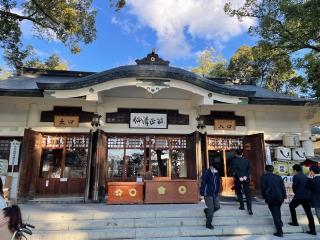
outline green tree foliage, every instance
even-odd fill
[[[205,77],[226,77],[230,78],[230,81],[237,82],[241,84],[252,84],[278,92],[294,95],[299,91],[306,91],[306,86],[302,78],[298,76],[292,65],[290,57],[285,51],[278,49],[274,49],[268,45],[259,45],[254,47],[246,46],[241,46],[234,54],[231,58],[228,65],[221,55],[217,55],[213,48],[208,48],[199,54],[197,61],[200,66],[193,68],[193,72]]]
[[[226,67],[226,62],[222,57],[221,55],[217,55],[216,50],[213,48],[206,48],[206,49],[198,54],[197,59],[198,66],[192,69],[192,73],[193,72],[204,77],[224,77],[228,75],[227,66]]]
[[[115,8],[116,10],[117,11],[118,11],[125,7],[126,3],[126,0],[110,0],[110,3],[111,7]]]
[[[0,80],[4,80],[11,76],[11,74],[9,70],[5,67],[0,67]]]
[[[32,23],[35,35],[43,39],[57,39],[70,49],[72,53],[79,53],[81,43],[88,44],[95,40],[96,36],[95,19],[96,21],[96,11],[92,6],[93,0],[26,0],[22,1],[18,0],[0,0],[0,47],[5,49],[5,57],[10,65],[17,69],[22,66],[23,61],[28,55],[28,49],[23,49],[23,45],[21,39],[21,23],[25,21]],[[109,0],[110,3],[118,10],[124,7],[126,2],[125,0]]]
[[[320,96],[320,53],[317,53],[313,52],[313,53],[306,54],[305,58],[303,59],[304,61],[303,65],[306,70],[306,72],[309,84],[311,84],[313,89],[314,90],[317,97],[319,98]]]
[[[228,69],[230,76],[246,81],[250,84],[253,84],[259,76],[259,73],[252,48],[248,46],[241,46],[235,53],[231,58],[229,64]]]
[[[308,78],[308,82],[305,81],[301,78],[294,77],[295,81],[294,85],[299,85],[304,89],[308,84],[311,84],[317,96],[320,97],[320,90],[318,86],[320,85],[320,72],[314,71],[320,51],[320,26],[319,22],[320,16],[320,4],[319,0],[266,0],[261,1],[255,0],[246,0],[242,7],[233,10],[231,2],[225,4],[225,12],[232,16],[236,16],[240,21],[247,17],[256,19],[256,25],[250,27],[248,32],[260,37],[259,45],[268,46],[269,52],[264,52],[264,55],[268,55],[267,58],[275,59],[275,54],[281,54],[278,58],[282,58],[284,52],[291,54],[300,50],[299,55],[303,60],[295,59],[294,62],[303,63],[295,66],[299,67],[304,67]],[[290,60],[284,58],[282,63],[278,62],[279,66],[282,70],[285,66],[281,65]]]
[[[54,70],[67,70],[69,69],[68,64],[67,62],[62,60],[59,55],[55,54],[52,54],[52,55],[42,62],[38,57],[32,57],[28,60],[25,62],[24,66],[26,67],[43,69]]]
[[[246,46],[241,46],[231,58],[228,68],[230,76],[240,79],[242,83],[254,84],[274,91],[294,95],[297,91],[297,87],[301,91],[305,91],[306,87],[303,83],[303,79],[297,74],[291,62],[290,56],[286,51],[279,49],[275,49],[268,45],[264,44],[252,47]]]

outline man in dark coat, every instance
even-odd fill
[[[241,149],[237,149],[236,152],[236,156],[233,160],[232,164],[233,168],[234,176],[235,192],[236,190],[237,197],[240,203],[240,207],[239,208],[240,210],[244,210],[244,204],[242,194],[242,188],[246,197],[247,207],[247,208],[249,215],[252,215],[252,205],[249,186],[250,180],[250,172],[251,170],[250,163],[247,159],[243,157],[243,154]]]
[[[310,175],[309,173],[310,178],[308,179],[307,186],[307,190],[308,188],[311,192],[311,204],[315,209],[316,215],[318,219],[318,220],[320,224],[320,167],[315,165],[313,165],[309,167]]]
[[[214,211],[220,208],[218,198],[220,183],[220,178],[219,174],[217,170],[214,166],[213,163],[210,163],[210,168],[203,172],[201,179],[200,195],[204,197],[205,203],[207,207],[204,211],[206,215],[206,227],[210,229],[214,229],[213,225],[212,224],[213,215]]]
[[[292,221],[288,224],[294,226],[299,226],[297,219],[296,212],[295,208],[299,206],[301,204],[307,216],[309,222],[309,226],[310,230],[305,233],[316,235],[315,225],[314,220],[311,209],[310,191],[308,190],[307,189],[307,183],[308,179],[306,175],[304,175],[302,171],[302,167],[298,164],[296,164],[292,167],[295,173],[293,177],[293,181],[292,188],[294,193],[294,197],[290,203],[289,206],[291,214]]]
[[[265,200],[272,215],[275,226],[277,231],[274,235],[279,237],[283,237],[283,233],[282,229],[283,223],[281,219],[281,206],[283,202],[286,197],[286,193],[284,184],[282,178],[279,176],[272,173],[274,169],[272,165],[266,165],[265,168],[266,172],[265,174],[261,176],[261,190],[262,196]]]

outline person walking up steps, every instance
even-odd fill
[[[309,177],[310,177],[307,182],[307,190],[308,188],[311,192],[311,204],[315,209],[316,215],[318,219],[319,225],[320,223],[320,167],[315,165],[311,165],[309,169],[310,172]]]
[[[310,192],[306,187],[308,179],[307,176],[302,173],[302,167],[298,164],[296,164],[292,167],[295,173],[293,177],[293,181],[292,188],[295,195],[289,205],[290,212],[291,214],[292,222],[287,223],[293,226],[297,226],[299,225],[297,220],[296,211],[295,209],[301,204],[307,216],[309,222],[309,226],[310,230],[305,233],[316,235],[314,219],[311,211],[311,207]]]
[[[220,208],[218,198],[220,183],[220,178],[219,174],[217,170],[214,166],[212,162],[210,162],[210,168],[205,171],[204,172],[201,178],[201,182],[200,193],[201,196],[204,196],[205,203],[207,207],[204,211],[206,216],[206,227],[209,229],[214,229],[212,222],[214,211],[219,209]]]
[[[250,180],[250,172],[251,170],[250,163],[247,159],[243,157],[243,153],[241,149],[237,149],[236,152],[236,156],[233,160],[232,164],[233,168],[234,176],[235,191],[237,195],[237,197],[240,203],[240,207],[239,208],[240,210],[244,210],[244,204],[242,194],[242,188],[246,197],[247,207],[247,208],[249,215],[253,215],[252,209],[252,205],[249,186]]]
[[[283,223],[281,219],[281,206],[284,200],[287,197],[285,188],[284,183],[281,177],[275,174],[273,174],[274,167],[271,165],[266,165],[265,168],[266,173],[265,174],[261,176],[261,190],[262,196],[265,200],[272,215],[275,226],[277,231],[274,235],[279,237],[283,237],[283,230],[282,232]]]

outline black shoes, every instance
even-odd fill
[[[241,210],[245,210],[244,206],[240,206],[239,209]]]
[[[316,235],[318,234],[314,231],[306,231],[307,234]]]
[[[277,232],[272,235],[279,237],[283,237],[283,233],[282,233]]]
[[[214,228],[214,226],[210,224],[211,225],[206,225],[206,228],[213,230]]]
[[[253,215],[253,214],[252,210],[248,210],[249,215]]]
[[[292,226],[299,226],[299,224],[297,223],[289,222],[288,224]]]

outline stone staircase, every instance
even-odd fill
[[[203,203],[197,204],[181,204],[143,205],[117,205],[95,204],[29,204],[21,205],[24,221],[33,224],[36,228],[28,239],[41,240],[58,240],[111,239],[150,239],[163,238],[170,239],[194,237],[206,239],[211,236],[228,236],[251,235],[260,235],[271,234],[275,231],[270,213],[265,205],[257,204],[253,206],[254,216],[249,216],[246,211],[238,210],[238,205],[222,205],[221,209],[215,213],[213,224],[215,226],[214,230],[210,230],[204,227],[205,223],[205,219],[203,211],[204,207]],[[307,224],[307,219],[304,215],[301,206],[297,210],[300,226],[294,227],[287,224],[290,220],[289,206],[285,204],[282,209],[284,227],[283,229],[285,234],[292,234],[305,232],[308,229]],[[311,235],[303,234],[305,239],[311,239]],[[316,221],[318,233],[320,229],[317,219]]]

